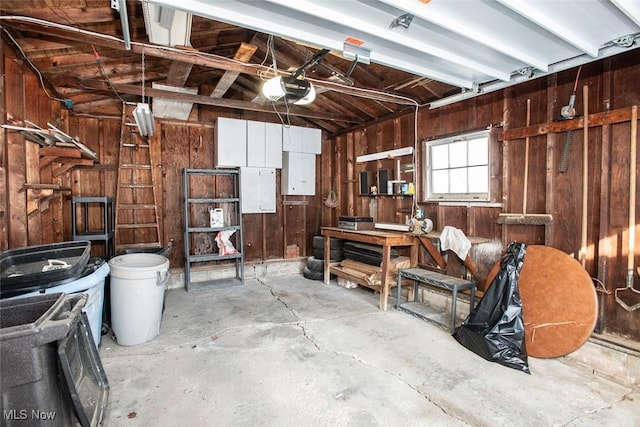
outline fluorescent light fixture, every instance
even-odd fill
[[[381,152],[357,156],[356,161],[358,163],[366,162],[376,160],[389,159],[401,156],[413,154],[413,147],[405,147],[402,148]]]
[[[145,26],[150,42],[156,44],[167,46],[191,46],[190,41],[192,22],[192,14],[181,10],[177,10],[174,5],[160,5],[148,0],[141,0]]]
[[[171,30],[174,20],[175,13],[175,9],[166,7],[160,7],[159,25],[163,28],[168,29],[166,30]]]
[[[288,77],[277,76],[265,82],[262,89],[263,95],[274,103],[284,97],[287,101],[297,105],[305,105],[315,101],[316,92],[314,86],[307,80]]]
[[[133,111],[133,115],[139,130],[140,134],[144,136],[152,136],[155,132],[155,125],[153,115],[148,103],[138,103],[136,108]]]

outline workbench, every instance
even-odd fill
[[[420,245],[420,241],[413,235],[409,233],[377,230],[351,230],[334,227],[322,227],[321,233],[324,237],[325,264],[324,273],[324,283],[329,284],[331,274],[353,281],[363,286],[378,290],[380,294],[380,301],[379,306],[381,310],[386,311],[389,292],[389,282],[388,277],[391,264],[390,259],[391,247],[410,247],[410,263],[411,267],[417,266],[418,258],[418,249]],[[372,285],[345,272],[340,269],[339,265],[332,265],[330,258],[331,249],[330,244],[331,237],[346,240],[382,246],[381,281],[381,285]]]

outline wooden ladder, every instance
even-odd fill
[[[116,192],[115,227],[115,244],[116,254],[129,249],[162,248],[160,229],[153,165],[153,152],[149,139],[138,134],[130,124],[125,123],[125,109],[123,105],[123,114],[118,164],[118,175]]]

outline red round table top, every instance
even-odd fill
[[[555,248],[537,245],[527,246],[518,284],[519,292],[522,303],[525,334],[526,351],[529,356],[541,358],[559,357],[571,353],[584,344],[594,330],[597,318],[597,297],[595,288],[589,275],[579,262],[567,254]],[[500,262],[494,265],[487,278],[487,283],[491,282],[500,269]]]

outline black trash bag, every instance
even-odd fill
[[[454,338],[465,347],[486,359],[530,374],[527,359],[524,337],[524,326],[522,304],[518,289],[518,280],[527,246],[522,243],[512,242],[500,262],[500,270],[489,286],[482,299],[476,306],[454,334]]]

